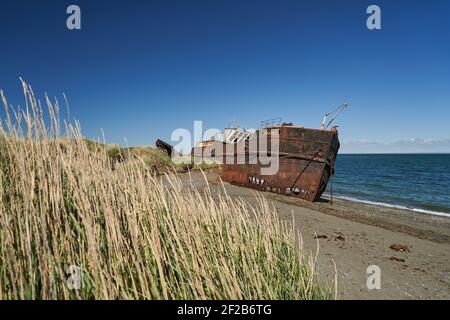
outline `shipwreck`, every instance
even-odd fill
[[[221,176],[223,181],[236,185],[301,198],[308,201],[316,201],[320,199],[334,173],[334,164],[340,147],[337,126],[330,126],[345,107],[349,106],[345,103],[325,115],[320,129],[313,129],[295,126],[291,123],[281,123],[281,119],[273,119],[263,122],[260,129],[255,131],[248,131],[236,126],[230,126],[225,129],[219,139],[215,137],[208,140],[199,142],[192,150],[196,163],[207,160],[212,160],[223,164]],[[269,174],[263,172],[268,163],[262,161],[263,156],[277,160],[277,170]],[[267,143],[261,148],[261,138],[267,139]],[[272,148],[274,144],[278,145],[276,149]]]
[[[324,116],[320,129],[314,129],[296,126],[291,123],[282,123],[280,118],[263,121],[259,130],[246,130],[234,125],[230,125],[217,135],[207,140],[198,142],[191,150],[193,163],[215,162],[222,164],[221,176],[222,180],[235,185],[301,198],[308,201],[316,201],[320,199],[334,173],[334,166],[340,146],[337,126],[330,126],[338,116],[349,104],[344,103]],[[155,146],[171,156],[176,153],[174,149],[170,144],[158,139]],[[332,185],[331,194],[332,200]]]

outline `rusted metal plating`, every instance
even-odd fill
[[[268,135],[274,130],[278,130],[278,134],[272,139],[278,139],[279,149],[275,155],[278,159],[279,163],[278,171],[274,174],[268,175],[261,175],[261,168],[268,167],[260,162],[261,152],[271,156],[271,143],[268,139],[266,151],[257,149],[254,153],[249,147],[250,140],[241,141],[232,145],[221,142],[201,146],[193,149],[194,155],[209,155],[216,161],[223,162],[222,179],[232,184],[301,198],[308,201],[317,201],[325,190],[333,170],[332,166],[335,161],[340,146],[336,126],[329,130],[310,129],[301,127],[295,127],[289,124],[258,130],[251,139],[259,139],[261,134]],[[238,156],[244,157],[245,163],[237,163]],[[227,148],[233,151],[227,153]],[[256,159],[253,164],[250,159]],[[217,151],[222,147],[221,153]]]

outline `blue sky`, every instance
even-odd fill
[[[351,105],[337,121],[342,142],[372,142],[387,143],[414,138],[430,140],[450,138],[450,34],[450,1],[250,1],[246,0],[120,1],[69,1],[57,0],[27,1],[2,1],[0,15],[0,36],[2,43],[0,54],[0,85],[13,105],[22,104],[19,76],[31,84],[40,96],[45,92],[62,100],[62,92],[68,96],[72,116],[80,120],[84,134],[88,137],[99,137],[104,129],[107,142],[123,144],[125,136],[129,145],[152,145],[157,137],[169,140],[172,131],[177,128],[193,129],[193,120],[203,120],[205,128],[223,128],[232,119],[248,127],[257,127],[261,120],[280,116],[285,121],[309,127],[319,127],[324,113],[346,101]],[[71,31],[66,28],[66,7],[71,4],[79,4],[82,14],[82,30]],[[372,3],[381,7],[382,30],[366,29],[366,9]]]

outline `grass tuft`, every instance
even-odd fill
[[[97,144],[83,138],[79,124],[64,123],[65,134],[60,136],[59,105],[47,99],[48,119],[44,120],[43,112],[29,85],[22,83],[27,103],[25,110],[14,110],[9,107],[2,92],[6,116],[0,123],[0,299],[322,299],[331,298],[331,291],[318,285],[314,259],[295,247],[295,232],[280,221],[275,213],[262,198],[256,198],[252,208],[222,192],[214,195],[208,187],[201,190],[183,184],[177,175],[170,173],[156,175],[153,166],[158,161],[168,166],[167,158],[144,149],[131,150],[135,156],[131,161],[123,161],[130,155],[118,147]],[[81,269],[83,287],[79,289],[70,289],[67,281],[70,265]]]

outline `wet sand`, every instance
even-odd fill
[[[332,282],[335,262],[337,270],[338,299],[450,299],[450,218],[437,216],[405,210],[377,206],[338,199],[334,199],[332,206],[327,199],[317,203],[311,203],[295,198],[240,187],[224,183],[227,193],[233,197],[239,197],[250,203],[256,194],[264,197],[276,210],[281,218],[291,221],[294,216],[295,226],[301,233],[305,249],[314,253],[319,245],[317,268],[322,281]],[[367,268],[371,265],[378,265],[381,271],[381,289],[367,289]],[[206,175],[212,190],[222,187],[218,174],[214,171],[209,171]],[[206,185],[201,172],[195,172],[190,174],[194,185],[201,187]],[[189,179],[188,174],[183,174],[182,179]]]

